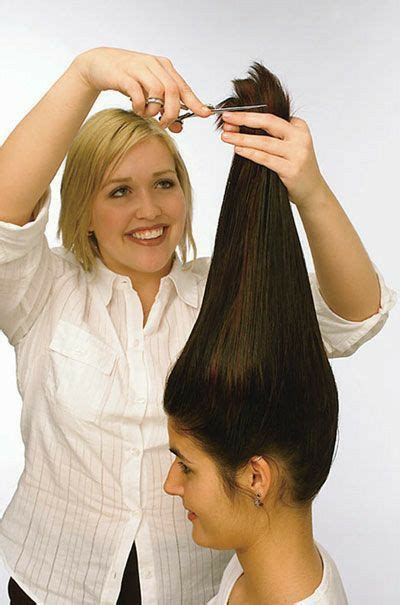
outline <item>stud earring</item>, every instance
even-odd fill
[[[254,500],[254,505],[258,508],[262,507],[263,506],[263,502],[261,500],[261,494],[256,494],[256,498]]]
[[[88,236],[90,237],[94,235],[94,231],[88,231]]]

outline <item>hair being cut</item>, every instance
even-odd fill
[[[194,439],[214,458],[231,493],[235,494],[235,478],[238,470],[246,465],[252,455],[263,455],[282,462],[291,503],[310,502],[326,480],[331,464],[336,441],[338,409],[336,384],[323,345],[316,316],[306,267],[286,189],[276,173],[247,159],[234,155],[221,210],[212,260],[201,311],[189,339],[167,380],[164,401],[165,412],[173,419],[175,428]],[[259,104],[267,104],[266,112],[290,120],[289,97],[276,77],[259,63],[253,63],[247,78],[234,80],[234,96],[224,101],[221,106]],[[241,128],[242,132],[266,136],[264,131]]]

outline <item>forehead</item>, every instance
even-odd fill
[[[173,156],[164,142],[159,137],[153,136],[132,146],[122,157],[113,171],[108,175],[114,177],[130,175],[149,175],[162,170],[175,169],[175,164]]]
[[[203,459],[208,457],[204,451],[188,436],[184,435],[176,430],[173,419],[168,416],[168,428],[170,447],[174,447],[178,449],[184,456],[190,459],[196,457],[196,459]]]

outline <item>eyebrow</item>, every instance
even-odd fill
[[[191,461],[184,457],[182,453],[180,452],[178,448],[172,447],[168,449],[170,450],[169,451],[184,461],[190,464],[194,464]]]
[[[117,177],[109,180],[104,184],[102,188],[104,188],[110,184],[112,183],[119,182],[132,182],[132,178],[129,176],[127,177]],[[152,174],[153,177],[161,176],[161,175],[169,173],[177,174],[175,170],[171,169],[167,169],[165,170],[157,171]]]

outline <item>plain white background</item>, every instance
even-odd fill
[[[306,119],[311,128],[322,172],[355,224],[371,256],[392,288],[400,291],[398,183],[399,175],[399,98],[400,44],[398,32],[400,5],[397,1],[348,0],[299,2],[258,0],[239,3],[202,1],[153,0],[149,2],[91,0],[70,2],[3,0],[0,9],[0,110],[0,142],[45,92],[79,52],[95,46],[113,46],[168,56],[204,102],[216,103],[230,92],[230,79],[244,76],[252,60],[261,60],[278,75],[290,90],[296,114]],[[352,357],[333,362],[341,397],[341,414],[338,452],[327,483],[315,504],[315,536],[336,559],[352,605],[394,605],[400,602],[399,556],[400,538],[399,351],[400,311],[396,306],[383,331]],[[195,193],[195,233],[200,257],[211,253],[220,204],[231,159],[231,150],[221,142],[211,121],[188,120],[183,134],[175,136],[190,173]],[[20,399],[16,388],[14,353],[4,336],[0,334],[1,385],[0,426],[0,513],[4,510],[16,486],[23,462],[23,450],[19,433]],[[52,245],[58,245],[55,236],[59,202],[59,174],[53,182],[53,204],[47,234]],[[110,106],[129,107],[129,101],[117,93],[104,93],[96,103],[94,111]],[[7,575],[0,565],[0,604],[7,603],[6,590]]]

